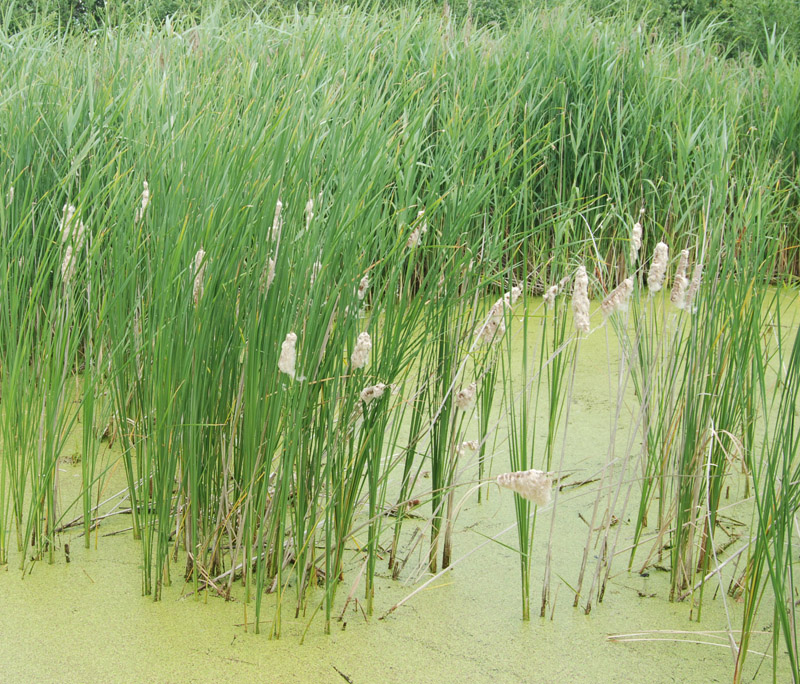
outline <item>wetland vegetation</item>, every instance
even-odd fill
[[[86,33],[57,32],[45,21],[0,29],[0,541],[1,591],[15,593],[14,574],[28,577],[129,536],[125,553],[138,555],[142,596],[220,597],[237,604],[241,630],[301,640],[337,631],[355,606],[374,631],[400,620],[446,578],[470,584],[458,571],[504,555],[518,567],[487,595],[514,595],[520,606],[503,619],[547,623],[603,612],[626,581],[666,613],[681,605],[692,620],[713,614],[714,626],[698,640],[730,650],[722,675],[731,681],[800,680],[793,573],[800,488],[797,412],[800,352],[797,317],[800,66],[775,36],[760,60],[719,56],[708,25],[665,39],[630,15],[597,20],[573,5],[526,12],[503,26],[478,26],[442,11],[329,8],[282,15],[228,14],[220,6],[201,18],[103,25]],[[658,609],[648,608],[653,628],[614,640],[660,639]]]

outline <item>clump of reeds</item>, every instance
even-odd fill
[[[796,174],[786,141],[786,86],[753,88],[753,66],[684,57],[706,43],[702,32],[688,32],[678,49],[660,38],[619,46],[620,24],[587,24],[579,7],[531,15],[506,28],[445,39],[435,15],[328,12],[311,33],[303,17],[288,17],[277,34],[266,21],[202,25],[219,34],[185,59],[165,46],[158,26],[92,45],[68,35],[47,52],[24,32],[5,40],[4,86],[28,94],[34,108],[12,98],[0,111],[5,185],[13,181],[0,212],[0,422],[0,563],[7,554],[6,537],[16,535],[20,559],[52,555],[60,518],[57,463],[80,409],[84,433],[81,492],[87,533],[100,514],[92,499],[120,458],[126,481],[125,507],[142,554],[142,591],[158,598],[180,558],[196,591],[207,587],[229,598],[240,580],[244,602],[256,601],[255,629],[263,623],[262,601],[275,606],[272,634],[279,634],[283,601],[294,590],[297,614],[313,615],[321,583],[328,629],[340,579],[362,564],[370,602],[385,515],[395,515],[391,555],[393,575],[405,568],[404,504],[429,491],[432,553],[458,481],[474,464],[459,462],[479,434],[477,471],[482,480],[495,385],[503,387],[506,408],[515,401],[510,469],[522,472],[535,463],[549,470],[568,361],[568,308],[555,298],[565,282],[546,290],[541,363],[525,366],[523,401],[510,389],[520,370],[506,331],[520,286],[501,296],[483,320],[475,313],[499,282],[529,283],[527,276],[591,263],[592,278],[608,283],[622,254],[603,198],[646,203],[663,221],[665,242],[686,245],[696,213],[711,225],[748,226],[748,233],[708,230],[720,240],[704,253],[737,255],[736,268],[707,262],[707,274],[727,273],[730,290],[708,299],[729,327],[711,327],[705,311],[672,333],[678,358],[636,377],[656,416],[647,432],[648,476],[665,509],[658,528],[676,541],[676,584],[687,584],[712,552],[716,520],[696,512],[715,505],[720,478],[698,476],[709,415],[722,422],[716,434],[751,433],[760,381],[746,341],[762,322],[742,296],[768,281],[748,260],[766,245],[765,226],[786,224],[774,242],[795,247]],[[574,328],[581,338],[590,331],[589,277],[580,266],[573,290]],[[516,496],[523,573],[530,565],[533,529],[529,500]],[[796,82],[796,67],[775,54],[757,77],[770,86]],[[118,451],[98,450],[91,427],[112,406]],[[78,207],[63,209],[61,240],[39,227],[60,221],[51,199],[66,191]],[[688,281],[687,251],[679,304],[695,307],[702,268]],[[303,46],[304,59],[262,61],[265,38],[276,51]],[[358,316],[339,314],[369,297],[369,346]],[[630,267],[642,260],[641,214],[630,235]],[[546,413],[548,437],[545,453],[533,452],[535,424]],[[286,376],[296,379],[298,336],[295,329],[302,339],[301,365],[311,380],[285,388]],[[333,74],[331,54],[372,66]],[[534,117],[506,94],[522,88],[537,105]],[[651,378],[685,369],[686,391]],[[414,377],[390,411],[387,385]],[[547,374],[547,410],[537,411],[538,387],[535,374]],[[582,116],[564,117],[564,89],[573,95]],[[476,396],[459,409],[458,389],[475,380]],[[720,449],[712,447],[712,472],[729,472]],[[566,75],[552,57],[572,54],[576,68]],[[597,92],[612,94],[620,109],[595,106]],[[194,308],[187,306],[190,246],[203,245],[189,267]],[[154,214],[150,186],[170,193]],[[651,360],[645,334],[628,347]],[[175,57],[181,68],[163,70],[156,62]],[[331,188],[329,206],[309,188]],[[707,206],[698,197],[712,183],[716,192]],[[445,71],[420,69],[420,54]],[[541,68],[518,71],[528,54]],[[797,269],[789,255],[775,273]],[[272,77],[252,79],[256,62]],[[386,496],[397,497],[397,510],[384,510]],[[92,67],[72,68],[88,51]],[[542,41],[528,40],[534,25],[541,29]],[[674,150],[694,150],[675,164]],[[679,538],[691,528],[695,544]],[[673,510],[684,517],[670,529]],[[381,37],[403,34],[400,44]]]

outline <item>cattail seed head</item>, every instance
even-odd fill
[[[530,470],[504,473],[497,476],[497,483],[502,487],[510,489],[526,499],[531,501],[539,506],[543,506],[550,502],[552,486],[552,480],[546,472],[533,469]]]
[[[601,311],[607,316],[614,312],[624,311],[627,310],[627,303],[633,291],[633,279],[629,277],[621,283],[605,298],[601,304]]]
[[[370,336],[368,332],[361,332],[358,337],[355,348],[351,356],[351,366],[353,370],[362,368],[366,366],[368,362],[372,344]]]
[[[86,228],[84,223],[76,217],[76,209],[73,205],[65,204],[62,210],[62,216],[59,227],[62,242],[66,247],[60,270],[65,286],[68,286],[74,275],[76,267],[76,259],[83,247],[86,236]]]
[[[145,180],[143,183],[143,191],[141,196],[141,200],[140,207],[136,210],[135,217],[135,224],[141,221],[148,206],[150,201],[150,194],[148,182]]]
[[[388,386],[383,383],[379,383],[375,385],[366,387],[361,391],[360,396],[361,401],[368,405],[372,402],[382,397]]]
[[[313,286],[322,268],[322,263],[317,259],[312,266],[311,274],[310,279],[310,285]]]
[[[677,270],[673,282],[670,299],[673,305],[680,309],[685,307],[686,294],[689,283],[687,276],[689,257],[689,249],[682,250]]]
[[[498,339],[505,333],[506,327],[504,316],[505,309],[511,309],[522,294],[522,288],[515,286],[501,298],[496,301],[490,309],[485,320],[476,330],[475,336],[478,337],[481,343],[486,344]]]
[[[459,456],[463,456],[467,454],[474,454],[478,452],[480,448],[480,440],[469,440],[460,443],[457,445],[456,450]]]
[[[85,226],[83,222],[76,218],[76,208],[72,205],[65,204],[62,210],[63,212],[59,227],[62,244],[72,243],[75,252],[79,252],[83,246],[85,238]]]
[[[543,301],[549,310],[554,307],[556,296],[561,293],[569,281],[569,276],[565,276],[557,283],[547,289],[543,296]]]
[[[61,266],[61,274],[65,286],[68,286],[74,275],[75,267],[75,262],[72,245],[67,245]]]
[[[694,267],[691,281],[686,291],[684,308],[690,312],[694,311],[693,304],[695,298],[701,284],[703,268],[701,263],[697,263]]]
[[[668,259],[668,248],[667,244],[663,242],[659,242],[655,248],[652,262],[648,277],[648,287],[651,293],[655,293],[662,289],[665,277]]]
[[[205,252],[202,248],[197,251],[193,261],[192,270],[194,274],[193,293],[193,300],[196,307],[199,301],[202,297],[204,292],[204,277],[206,268]]]
[[[62,244],[65,244],[71,237],[72,225],[71,225],[76,212],[76,208],[73,205],[65,204],[62,209],[62,217],[59,228],[60,231]]]
[[[272,282],[274,281],[275,275],[276,262],[273,258],[269,257],[267,263],[262,271],[260,282],[260,292],[263,294],[267,292],[271,286]]]
[[[632,264],[636,263],[642,244],[642,227],[641,223],[637,221],[634,225],[631,232],[630,257],[630,261]]]
[[[283,204],[280,199],[277,199],[276,205],[271,233],[271,239],[276,240],[280,234],[283,225],[282,214]]]
[[[358,298],[361,302],[365,298],[369,285],[369,281],[366,275],[360,281],[357,293]]]
[[[281,346],[281,351],[278,363],[278,367],[279,371],[288,375],[292,378],[295,378],[296,368],[296,351],[297,335],[292,332],[287,334],[285,339]]]
[[[305,213],[306,223],[305,230],[307,231],[310,227],[311,222],[314,216],[313,209],[314,203],[313,198],[309,198],[305,206]]]
[[[417,246],[421,238],[427,231],[427,223],[424,219],[424,210],[418,211],[417,220],[417,224],[410,235],[407,241],[407,248],[411,249]]]
[[[454,401],[456,406],[459,410],[466,411],[470,410],[475,404],[477,387],[476,382],[472,382],[469,386],[460,390],[456,393]]]
[[[504,295],[504,301],[506,308],[510,308],[514,306],[522,293],[522,288],[518,286],[514,286],[509,292]]]
[[[546,305],[548,309],[552,309],[555,303],[555,299],[559,292],[559,285],[557,284],[552,286],[545,292],[543,296],[543,300]]]
[[[589,316],[590,306],[588,296],[588,276],[584,265],[580,265],[577,270],[573,287],[573,292],[572,303],[574,324],[577,331],[587,333],[590,328],[590,320]]]

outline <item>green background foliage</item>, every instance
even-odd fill
[[[608,17],[628,14],[641,17],[650,27],[678,35],[687,29],[712,24],[721,50],[727,54],[754,53],[759,56],[765,56],[773,38],[782,41],[792,54],[800,55],[800,0],[610,0],[568,0],[573,4],[585,7],[596,16]],[[34,17],[49,16],[56,26],[87,29],[105,21],[118,22],[131,17],[146,16],[158,23],[175,14],[199,16],[210,8],[234,13],[273,11],[277,14],[305,10],[325,4],[378,7],[390,10],[408,4],[427,6],[436,11],[443,11],[445,0],[362,0],[319,2],[312,0],[227,0],[217,4],[194,0],[20,0],[9,5],[4,18],[7,26],[23,26]],[[497,24],[505,25],[509,18],[523,11],[562,3],[557,0],[451,0],[448,4],[453,15],[459,18],[470,17],[475,25]]]

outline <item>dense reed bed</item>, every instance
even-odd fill
[[[100,516],[125,513],[141,546],[143,593],[159,599],[163,586],[182,576],[194,588],[227,596],[240,584],[256,630],[278,636],[287,610],[310,619],[321,613],[327,630],[358,584],[373,615],[375,576],[385,562],[395,578],[446,573],[456,556],[452,527],[465,498],[489,493],[491,456],[497,452],[498,483],[516,492],[523,617],[530,618],[533,536],[553,483],[569,477],[565,430],[584,336],[608,334],[620,343],[619,366],[609,376],[619,398],[595,499],[583,563],[573,589],[587,612],[602,599],[615,555],[624,555],[615,520],[633,510],[636,521],[628,568],[668,562],[673,600],[691,598],[701,607],[704,586],[719,574],[718,513],[732,477],[745,481],[754,534],[733,550],[746,559],[732,592],[741,592],[749,609],[738,640],[731,637],[737,679],[765,589],[798,680],[792,570],[798,354],[779,322],[780,302],[765,286],[798,274],[798,66],[775,50],[762,68],[719,60],[706,51],[706,35],[691,32],[678,44],[660,42],[636,24],[588,22],[576,9],[540,12],[503,31],[470,28],[442,16],[333,12],[295,16],[277,24],[212,15],[193,27],[178,22],[103,30],[86,39],[60,38],[37,26],[0,38],[0,564],[52,559],[62,530],[82,525],[87,546]],[[69,435],[80,432],[82,482],[78,510],[61,510],[57,465]],[[554,486],[540,615],[549,605],[553,531],[559,496]],[[511,352],[511,336],[534,332],[533,316],[545,320],[519,366]],[[408,533],[409,515],[424,515],[424,533]],[[107,489],[119,469],[128,485],[116,496]],[[633,386],[639,405],[626,415],[624,388]],[[101,456],[102,440],[119,445],[119,460]],[[355,587],[338,595],[356,558]],[[588,297],[606,298],[591,316]],[[426,562],[409,562],[423,543]],[[546,435],[544,451],[534,448],[537,433]]]

